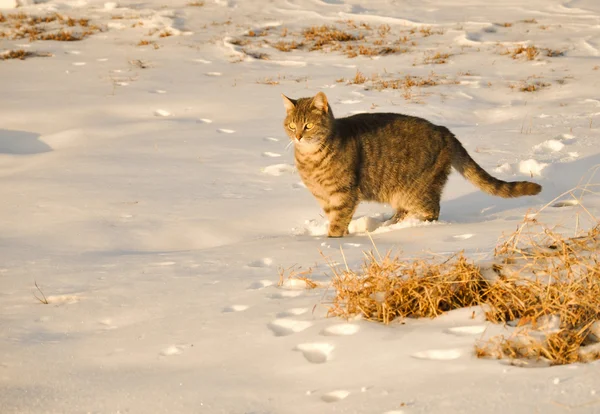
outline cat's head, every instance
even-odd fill
[[[284,129],[293,142],[297,145],[303,145],[320,144],[329,136],[333,125],[334,117],[330,107],[326,96],[323,92],[319,92],[314,97],[306,98],[300,98],[295,100],[282,95],[287,114],[284,123]]]

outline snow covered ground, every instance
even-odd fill
[[[452,312],[435,320],[412,320],[388,325],[326,318],[326,291],[276,287],[279,267],[313,267],[315,279],[327,282],[329,272],[320,252],[341,263],[341,247],[350,266],[358,266],[371,243],[364,230],[369,230],[380,252],[391,248],[406,257],[463,250],[472,258],[487,258],[500,235],[513,231],[529,209],[540,208],[576,184],[600,159],[600,10],[598,0],[509,0],[493,3],[483,0],[371,0],[207,0],[199,2],[48,0],[1,13],[59,14],[88,19],[103,29],[81,41],[66,42],[0,38],[0,51],[23,50],[52,57],[0,60],[0,410],[4,413],[524,413],[600,412],[599,363],[529,370],[473,357],[473,345],[485,330],[494,329],[470,309]],[[281,126],[284,113],[280,92],[294,98],[326,91],[337,117],[363,111],[392,111],[421,116],[450,128],[482,166],[505,180],[532,178],[545,187],[539,196],[506,201],[485,195],[455,173],[445,190],[440,223],[381,225],[392,212],[388,206],[368,204],[360,207],[346,239],[326,239],[323,214],[294,171],[292,153]],[[379,56],[348,57],[344,50],[324,52],[306,47],[284,52],[271,45],[299,40],[302,29],[329,24],[366,38],[372,47],[397,46],[406,50]],[[437,86],[376,90],[373,79],[404,79],[408,76],[441,80]],[[573,226],[577,205],[545,209],[541,217],[546,222]],[[600,197],[584,198],[586,209],[599,213]],[[518,47],[536,46],[538,53],[530,59]],[[370,80],[352,85],[358,70]],[[41,305],[35,282],[50,302]],[[0,23],[0,32],[10,31],[9,22]]]

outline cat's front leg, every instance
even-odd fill
[[[329,224],[328,237],[342,237],[348,234],[348,226],[357,207],[358,203],[357,197],[351,193],[336,193],[328,198],[327,202],[324,206],[324,210],[329,219]]]

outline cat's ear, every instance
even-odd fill
[[[292,99],[289,98],[283,94],[282,95],[283,100],[287,113],[288,113],[292,112],[296,107],[296,101]]]
[[[314,107],[318,109],[324,113],[327,113],[329,109],[328,102],[326,95],[322,92],[318,92],[314,98],[312,103]]]

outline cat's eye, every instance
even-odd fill
[[[292,122],[292,124],[291,122],[288,126],[291,130],[295,130],[296,128],[296,124]]]
[[[313,123],[310,123],[306,124],[305,128],[308,130],[312,129],[314,126],[314,124]]]

